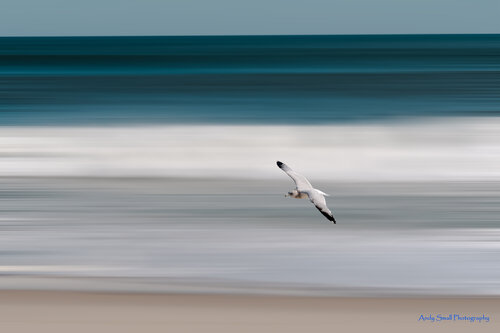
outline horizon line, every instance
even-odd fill
[[[331,36],[331,37],[362,36],[475,36],[481,36],[500,35],[500,32],[496,33],[396,33],[380,34],[376,33],[358,34],[202,34],[180,35],[149,34],[125,35],[14,35],[0,36],[0,38],[117,38],[124,37],[122,38],[133,37],[326,37]]]

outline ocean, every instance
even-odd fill
[[[500,88],[500,35],[375,35],[367,36],[79,37],[0,37],[0,289],[65,289],[274,293],[328,295],[500,295]],[[338,223],[332,226],[308,201],[283,197],[294,184],[275,164],[279,159],[309,178],[315,187],[332,195],[326,199]]]
[[[88,125],[145,124],[323,124],[386,121],[404,117],[497,116],[499,99],[500,35],[391,35],[387,36],[259,36],[219,37],[124,37],[0,38],[0,57],[1,125]]]

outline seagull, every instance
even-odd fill
[[[296,187],[292,192],[288,192],[284,197],[292,197],[298,199],[304,199],[308,198],[322,214],[330,221],[331,221],[336,225],[336,221],[326,204],[325,196],[329,196],[329,195],[317,189],[313,188],[309,181],[303,176],[299,174],[292,170],[289,166],[284,163],[277,161],[277,166],[282,170],[289,176],[290,176],[295,183]]]

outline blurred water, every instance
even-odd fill
[[[275,179],[283,176],[274,163],[281,159],[313,179],[332,181],[433,181],[500,181],[500,118],[447,118],[369,124],[336,124],[321,126],[221,125],[95,126],[7,126],[0,130],[0,176],[70,176],[200,177],[239,178],[248,179]]]
[[[0,182],[0,207],[1,217],[0,268],[2,275],[45,276],[163,278],[192,280],[199,284],[220,281],[235,285],[256,284],[285,286],[322,287],[325,293],[346,289],[385,290],[407,294],[417,291],[432,294],[498,294],[500,273],[500,231],[497,217],[500,212],[500,191],[498,183],[350,183],[323,183],[322,188],[333,195],[329,202],[339,223],[335,226],[322,217],[308,201],[284,198],[283,194],[292,186],[288,180],[260,181],[214,179],[64,178],[3,178]],[[157,283],[156,289],[164,288],[166,283]]]
[[[500,35],[428,36],[139,37],[107,38],[0,38],[0,288],[62,288],[62,277],[73,278],[64,288],[77,288],[76,278],[88,278],[92,287],[109,290],[126,280],[123,290],[175,291],[179,284],[187,284],[182,291],[211,291],[215,285],[234,290],[295,291],[324,294],[432,294],[439,295],[500,294],[500,219],[500,144],[499,95]],[[293,188],[292,181],[275,166],[278,158],[310,178],[315,187],[333,195],[327,200],[339,224],[331,225],[308,201],[283,198],[283,194]],[[135,279],[146,281],[140,289]]]
[[[388,119],[427,116],[498,116],[500,75],[500,35],[394,35],[390,36],[254,36],[222,37],[86,37],[44,38],[0,38],[0,124],[18,125],[147,124],[197,123],[256,124],[313,124],[348,122],[384,121]]]

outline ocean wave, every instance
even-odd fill
[[[0,133],[0,176],[105,176],[216,177],[265,179],[278,177],[279,170],[273,165],[277,159],[285,161],[301,172],[312,178],[334,180],[396,180],[500,180],[500,118],[434,118],[425,120],[369,124],[342,124],[321,126],[205,125],[78,127],[12,126],[2,127]]]

